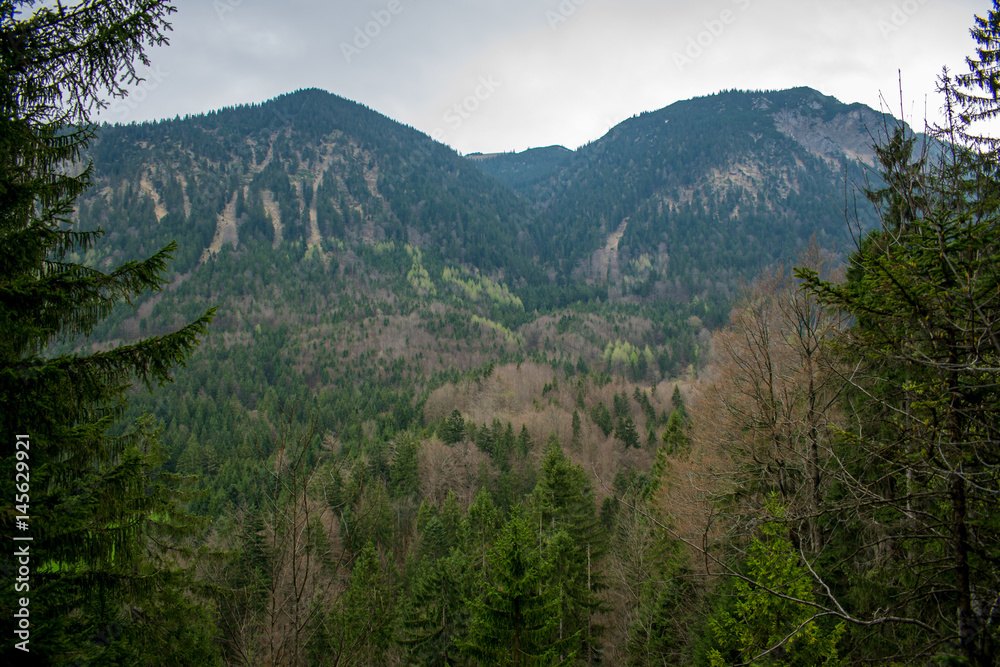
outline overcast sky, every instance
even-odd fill
[[[906,120],[922,126],[925,108],[937,118],[936,78],[943,65],[960,72],[975,46],[969,34],[974,14],[984,15],[993,4],[988,0],[459,0],[176,0],[169,46],[151,51],[153,65],[139,91],[101,113],[103,121],[128,122],[199,113],[220,107],[262,101],[302,88],[318,87],[360,103],[433,136],[463,153],[509,151],[556,144],[574,148],[602,136],[609,128],[632,115],[724,89],[776,89],[807,85],[846,102],[862,102],[879,109],[881,95],[899,116],[898,73],[901,69]]]

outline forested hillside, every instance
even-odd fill
[[[512,156],[472,161],[377,113],[322,91],[308,89],[256,106],[150,124],[104,127],[92,147],[96,185],[77,201],[80,229],[105,229],[108,242],[77,260],[99,267],[134,258],[177,238],[171,287],[111,316],[91,337],[93,347],[163,333],[207,307],[219,307],[210,337],[172,384],[153,399],[140,395],[131,404],[135,416],[147,410],[164,423],[169,469],[197,475],[210,496],[194,506],[215,516],[255,487],[247,467],[254,458],[253,441],[275,423],[278,406],[298,406],[355,454],[391,443],[395,433],[443,416],[424,410],[434,390],[480,377],[492,368],[531,361],[547,383],[621,380],[650,387],[695,378],[711,329],[724,322],[733,289],[761,266],[783,264],[814,234],[836,252],[849,233],[833,199],[845,177],[781,132],[761,94],[733,93],[689,102],[626,122],[603,139],[576,152],[550,148],[516,156],[535,184],[531,189],[491,166]],[[770,94],[778,102],[823,118],[858,117],[842,134],[852,140],[878,119],[827,99],[821,110],[812,90]],[[736,188],[731,200],[759,202],[753,210],[726,216],[727,233],[722,235],[715,187]],[[704,207],[662,205],[678,176],[699,190]],[[712,170],[712,165],[738,162],[760,174],[784,173],[783,190],[764,177],[754,182]],[[688,242],[641,241],[667,223]],[[825,148],[839,165],[859,166],[828,139]],[[655,420],[644,426],[643,442],[658,438]],[[797,217],[788,213],[802,200],[817,204]],[[770,121],[766,141],[749,130]],[[512,412],[482,415],[518,424]],[[709,240],[717,236],[734,249],[729,255]],[[815,192],[797,191],[798,181],[814,183]],[[629,221],[609,235],[608,220]],[[541,427],[531,435],[540,444],[549,434]],[[582,389],[581,414],[592,410]],[[496,180],[475,167],[493,168]],[[741,110],[733,100],[757,106]]]
[[[997,337],[996,154],[969,134],[961,114],[930,143],[889,116],[800,88],[786,91],[729,91],[640,114],[586,146],[466,157],[361,105],[316,89],[186,119],[93,128],[64,115],[58,133],[26,113],[4,121],[10,137],[39,136],[42,143],[4,144],[4,186],[31,204],[5,204],[4,244],[35,238],[28,259],[0,265],[5,333],[0,378],[4,407],[26,396],[3,426],[38,425],[41,515],[60,527],[41,534],[60,547],[40,546],[33,649],[49,664],[403,665],[697,665],[996,664]],[[969,97],[975,79],[944,86],[964,110],[996,107]],[[26,164],[40,173],[28,182],[13,166]],[[4,611],[22,604],[5,592]]]
[[[534,583],[492,581],[498,565],[487,546],[523,547],[538,512],[557,512],[544,541],[559,551],[535,553],[525,576],[562,558],[568,596],[557,613],[549,593],[540,596],[528,628],[536,643],[564,613],[562,654],[621,662],[638,653],[679,656],[691,648],[684,628],[653,630],[666,604],[695,605],[695,589],[678,583],[661,591],[653,583],[688,567],[673,541],[633,503],[652,500],[671,458],[688,450],[689,418],[682,405],[706,360],[711,330],[724,322],[737,286],[763,266],[782,266],[815,235],[835,253],[850,234],[835,198],[862,167],[837,144],[822,158],[786,135],[755,93],[728,93],[629,120],[597,142],[573,152],[554,149],[477,160],[463,158],[409,128],[322,91],[306,90],[255,106],[160,123],[102,128],[92,147],[96,185],[78,201],[79,227],[107,230],[103,252],[77,258],[95,267],[110,266],[178,239],[170,287],[110,316],[91,336],[92,349],[168,331],[211,306],[219,308],[209,336],[167,388],[132,396],[129,420],[147,413],[163,426],[164,470],[194,478],[189,510],[214,519],[207,544],[245,559],[260,539],[270,539],[264,579],[275,608],[220,599],[220,640],[225,660],[269,661],[279,654],[330,650],[371,665],[412,650],[431,662],[504,643],[474,621],[488,610],[490,585],[509,591]],[[322,572],[320,548],[283,534],[287,512],[297,513],[332,557],[329,573],[299,582],[285,570],[300,560]],[[351,581],[369,576],[365,595],[395,599],[380,615],[348,621],[336,615],[354,614]],[[311,612],[274,638],[267,619],[303,602],[286,597],[306,583]],[[475,557],[463,521],[496,521],[480,547],[479,579],[458,559]],[[810,90],[770,94],[779,102],[823,117]],[[252,574],[235,564],[218,571],[227,587],[242,591]],[[869,112],[849,125],[852,138],[880,119]],[[332,630],[384,637],[355,646],[351,635],[327,636]],[[826,117],[859,113],[827,99]],[[451,597],[432,602],[427,587],[448,585]],[[579,529],[594,533],[590,552],[579,549]],[[272,466],[290,456],[288,480]],[[760,178],[720,169],[737,164]],[[297,635],[311,638],[304,646],[288,647]],[[494,168],[502,161],[521,160],[508,170]],[[430,631],[438,613],[446,626]]]
[[[850,237],[843,213],[855,210],[857,187],[863,186],[875,159],[870,142],[895,127],[897,121],[860,104],[846,105],[806,87],[783,91],[732,91],[674,104],[662,110],[641,114],[616,126],[607,135],[571,153],[553,147],[477,159],[476,164],[526,195],[548,227],[541,256],[587,283],[608,281],[615,296],[685,302],[697,294],[701,299],[728,302],[737,283],[776,261],[789,261],[814,234],[822,246],[838,252],[848,246]],[[875,222],[874,213],[862,199],[857,222],[869,227]]]

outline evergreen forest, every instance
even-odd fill
[[[197,116],[123,125],[95,124],[94,106],[124,94],[155,47],[167,44],[173,7],[161,0],[88,1],[69,6],[0,0],[0,418],[5,556],[0,609],[9,622],[0,660],[9,665],[690,665],[695,666],[1000,665],[1000,151],[977,127],[1000,114],[1000,2],[970,25],[978,46],[963,74],[940,75],[947,122],[920,133],[888,114],[811,90],[728,90],[634,116],[585,146],[467,157],[367,107],[315,88]]]

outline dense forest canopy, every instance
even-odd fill
[[[921,136],[893,117],[810,90],[727,91],[635,116],[586,146],[466,157],[370,109],[315,88],[182,120],[100,127],[89,122],[95,103],[122,94],[149,47],[165,42],[172,7],[156,0],[96,2],[54,8],[1,0],[0,171],[0,389],[5,497],[16,499],[1,515],[6,536],[31,537],[26,579],[4,588],[0,605],[17,626],[2,648],[7,663],[252,665],[535,664],[722,665],[997,664],[998,339],[997,152],[971,123],[996,115],[998,7],[973,25],[978,45],[966,75],[941,77],[949,122]]]

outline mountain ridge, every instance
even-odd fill
[[[147,255],[177,239],[172,285],[112,314],[87,340],[66,343],[72,349],[96,349],[170,331],[195,314],[219,306],[210,337],[156,400],[136,394],[132,416],[147,412],[163,422],[170,470],[204,473],[198,511],[213,515],[253,494],[241,467],[253,454],[252,437],[268,438],[259,414],[275,414],[278,405],[306,406],[324,432],[335,432],[344,450],[367,452],[412,423],[424,424],[423,410],[431,396],[460,394],[464,382],[485,383],[493,368],[529,364],[539,388],[563,376],[603,387],[609,380],[651,387],[696,377],[710,340],[710,330],[727,322],[732,294],[762,267],[786,264],[814,236],[834,253],[850,243],[845,223],[827,200],[843,194],[844,173],[777,129],[769,110],[753,109],[753,93],[723,94],[636,116],[577,151],[553,146],[481,160],[469,159],[415,130],[330,93],[309,89],[260,104],[159,123],[103,127],[91,148],[95,186],[79,199],[76,220],[82,229],[104,228],[107,239],[76,261],[102,268]],[[805,130],[830,124],[847,106],[803,91],[773,95],[772,106],[799,110]],[[541,399],[530,415],[535,442],[544,442],[543,423],[569,423],[568,404],[546,407]],[[490,404],[503,405],[506,388],[490,388]],[[861,173],[860,163],[846,156],[837,163]],[[436,420],[443,406],[437,402],[428,414]],[[226,433],[244,433],[244,440],[228,441]],[[487,174],[490,163],[508,171]]]
[[[755,270],[775,261],[777,255],[789,258],[816,231],[823,245],[842,248],[849,240],[843,216],[844,181],[863,183],[875,157],[869,143],[883,130],[895,126],[896,120],[860,104],[846,105],[809,87],[780,91],[726,91],[681,102],[625,120],[600,138],[554,160],[542,148],[478,160],[476,165],[505,181],[539,209],[556,211],[554,246],[580,249],[561,258],[553,251],[555,261],[565,260],[563,269],[588,282],[599,281],[607,267],[608,241],[618,235],[625,265],[635,262],[669,272],[666,255],[693,255],[703,272],[711,262],[697,256],[720,241],[750,249]],[[635,285],[649,282],[648,271],[642,269],[628,277]],[[662,297],[683,291],[661,283],[654,291]],[[734,265],[739,265],[740,247],[729,250]],[[867,209],[860,212],[866,224],[874,223]],[[763,234],[774,237],[763,245],[754,240]]]
[[[681,288],[677,281],[694,268],[711,275],[709,289],[725,300],[734,279],[775,261],[785,261],[815,233],[831,249],[843,248],[850,235],[830,198],[843,196],[844,180],[860,182],[874,155],[869,144],[877,129],[897,121],[860,104],[846,105],[809,87],[779,91],[723,91],[632,116],[576,151],[553,145],[515,153],[462,156],[419,131],[357,103],[316,88],[303,89],[257,104],[235,106],[179,119],[102,127],[92,154],[104,198],[110,202],[113,182],[131,181],[138,210],[121,213],[132,238],[159,243],[173,233],[183,243],[175,269],[183,276],[226,246],[236,249],[251,236],[272,244],[301,240],[302,250],[329,255],[336,244],[351,240],[374,244],[393,240],[512,284],[513,289],[546,288],[550,294],[574,282],[608,286],[608,298],[710,298],[703,280]],[[103,212],[93,215],[93,196],[78,215],[81,221],[122,234]],[[713,255],[727,224],[730,250],[723,276]],[[126,220],[139,214],[156,225],[135,225]],[[626,267],[609,277],[610,265]]]

